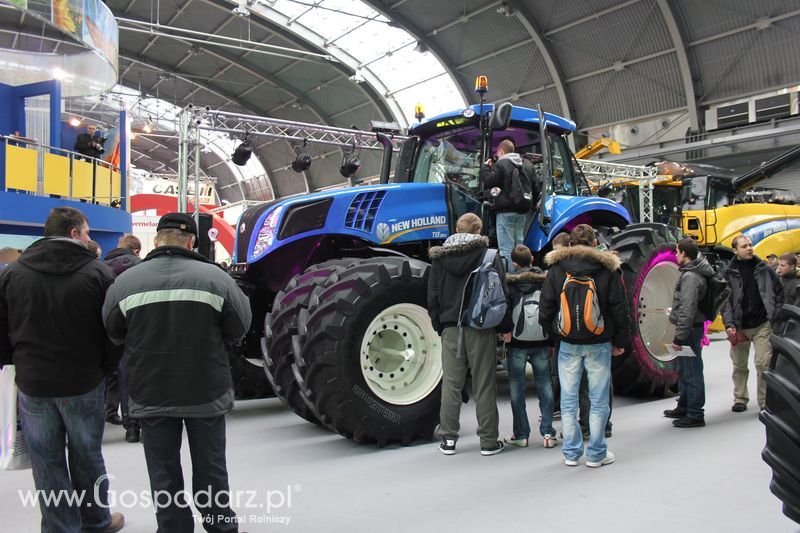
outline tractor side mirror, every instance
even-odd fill
[[[505,130],[509,125],[511,119],[512,105],[507,102],[495,107],[495,108],[491,116],[489,126],[491,130],[498,131]]]

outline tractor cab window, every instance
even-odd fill
[[[445,138],[435,139],[426,139],[421,146],[413,179],[417,183],[441,183],[450,182],[467,189],[477,191],[479,187],[480,156],[478,147],[464,147],[458,148],[451,142]]]
[[[550,135],[549,137],[552,167],[551,172],[553,178],[548,184],[548,194],[564,195],[571,196],[587,196],[591,194],[584,176],[577,163],[564,138],[560,136]]]
[[[683,182],[681,204],[682,211],[704,210],[706,206],[707,189],[708,179],[704,176],[696,177],[684,178]]]

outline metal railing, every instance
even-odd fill
[[[50,154],[66,158],[68,162],[67,188],[68,194],[64,195],[56,194],[55,196],[88,203],[105,203],[113,207],[119,207],[127,196],[126,191],[122,190],[121,181],[119,194],[114,194],[113,172],[117,172],[121,176],[119,167],[101,159],[86,156],[77,152],[53,146],[44,145],[35,140],[22,137],[0,135],[0,141],[3,151],[6,155],[6,168],[0,169],[5,176],[3,191],[12,190],[19,193],[43,196],[53,196],[45,190],[45,155]],[[8,145],[37,151],[36,190],[19,189],[8,186]],[[92,164],[92,194],[87,196],[83,195],[76,195],[74,189],[76,160]],[[109,196],[97,196],[98,181],[106,178],[98,175],[98,169],[104,169],[108,176]]]

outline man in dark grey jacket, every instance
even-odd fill
[[[194,220],[187,214],[172,213],[162,216],[157,228],[156,247],[140,265],[123,273],[108,292],[103,309],[103,317],[110,339],[125,346],[128,363],[130,417],[139,419],[159,531],[178,533],[194,531],[192,510],[186,505],[179,453],[185,424],[192,458],[195,502],[207,531],[237,531],[236,518],[230,507],[226,462],[225,415],[233,410],[234,396],[225,345],[234,343],[243,337],[250,326],[251,314],[248,300],[232,279],[214,264],[191,250],[198,234]]]
[[[704,332],[704,323],[708,318],[699,310],[699,305],[706,294],[708,286],[708,278],[714,276],[714,270],[705,258],[701,256],[696,242],[690,238],[685,238],[677,244],[677,257],[680,267],[681,275],[675,287],[669,321],[676,326],[673,344],[673,349],[680,350],[682,346],[689,346],[694,353],[694,357],[681,356],[677,358],[680,394],[676,409],[664,410],[664,417],[675,418],[672,425],[680,428],[705,427],[704,416],[705,390],[702,359],[701,355]]]
[[[757,384],[757,395],[759,408],[764,409],[766,394],[766,385],[763,378],[763,372],[768,369],[771,357],[771,346],[769,340],[772,329],[772,325],[783,302],[783,289],[777,274],[753,253],[753,244],[748,236],[740,235],[733,239],[732,246],[736,255],[730,263],[725,275],[732,291],[728,301],[722,308],[722,315],[725,327],[732,345],[730,354],[733,364],[734,400],[732,412],[742,412],[747,409],[748,397],[747,383],[749,374],[748,363],[751,342],[755,349],[755,363],[758,377]]]

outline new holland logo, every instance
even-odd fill
[[[376,234],[377,238],[381,243],[390,237],[391,233],[389,226],[385,223],[379,223],[376,227]]]

